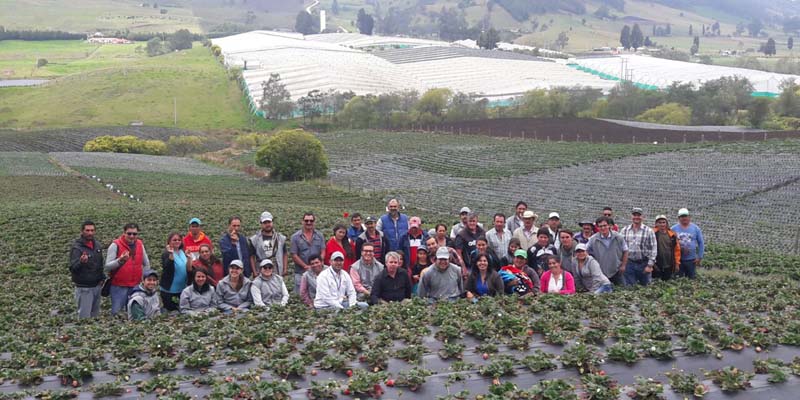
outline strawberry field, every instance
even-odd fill
[[[271,183],[195,161],[143,156],[26,153],[0,154],[0,277],[0,399],[119,397],[123,398],[386,399],[573,399],[794,398],[800,383],[800,259],[780,249],[759,245],[792,229],[781,227],[797,213],[798,146],[791,141],[707,146],[600,145],[572,150],[562,144],[462,137],[414,136],[403,142],[383,134],[357,138],[347,133],[321,134],[332,162],[331,180],[350,192],[325,183]],[[187,219],[195,216],[204,220],[206,232],[217,242],[231,215],[242,215],[245,232],[256,232],[258,215],[267,208],[275,215],[275,228],[288,236],[298,228],[304,210],[312,210],[327,237],[346,212],[381,213],[388,195],[404,197],[410,214],[422,216],[426,227],[436,222],[454,223],[453,213],[464,204],[486,213],[509,210],[522,197],[540,214],[556,209],[569,219],[591,217],[607,202],[619,209],[641,204],[649,215],[685,204],[698,210],[697,221],[713,235],[707,263],[716,267],[691,282],[681,280],[598,296],[541,296],[522,300],[512,297],[429,306],[418,300],[325,316],[306,309],[293,292],[288,306],[230,316],[164,316],[152,322],[134,323],[110,317],[106,298],[99,320],[77,321],[67,266],[67,250],[85,217],[97,222],[97,237],[107,246],[126,222],[136,221],[155,266],[169,231],[185,232]],[[481,164],[500,165],[496,153],[515,162],[509,174],[480,169]],[[389,161],[379,149],[384,146],[409,146]],[[752,241],[725,240],[718,226],[733,229],[730,236],[751,235]],[[136,196],[137,202],[115,191],[116,187]],[[636,183],[662,188],[641,190]]]

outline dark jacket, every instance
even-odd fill
[[[494,269],[488,269],[486,283],[488,290],[488,296],[493,296],[505,294],[505,289],[503,281],[499,274]],[[471,273],[467,279],[465,290],[474,294],[472,295],[478,296],[477,287],[477,274]]]
[[[220,238],[220,248],[223,260],[223,267],[225,275],[228,275],[228,268],[232,260],[240,259],[234,242],[232,243],[230,234],[227,232]],[[244,267],[243,272],[244,276],[250,278],[253,274],[253,269],[250,262],[249,242],[247,237],[240,233],[238,239],[239,244],[242,257],[241,261]]]
[[[72,245],[70,250],[69,265],[73,283],[78,287],[94,287],[104,280],[105,276],[103,271],[104,263],[102,252],[102,245],[97,239],[93,239],[93,248],[88,247],[82,237],[75,240]],[[88,256],[88,260],[85,265],[80,262],[81,255],[85,252]]]
[[[411,298],[413,284],[409,278],[407,270],[403,268],[399,268],[396,273],[394,278],[390,278],[386,270],[380,272],[373,282],[371,294],[371,304],[379,304],[381,300],[389,302],[396,301],[400,301]]]
[[[169,258],[171,252],[164,251],[161,258],[162,266],[162,273],[160,279],[160,286],[162,291],[166,291],[170,289],[173,283],[174,278],[175,274],[175,264],[174,260]],[[190,284],[189,277],[190,274],[187,271],[187,279],[186,283],[181,290]],[[183,246],[181,246],[180,250],[183,251]],[[189,262],[187,259],[187,263]]]
[[[476,245],[477,239],[485,235],[485,230],[477,225],[475,234],[471,232],[466,228],[462,229],[455,238],[455,248],[460,252],[466,264],[469,262],[472,251],[476,249]]]

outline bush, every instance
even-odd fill
[[[199,136],[189,135],[183,136],[170,136],[167,144],[170,154],[183,155],[200,152],[202,150],[205,143],[205,138]]]
[[[43,58],[39,58],[37,61],[37,68],[40,68],[45,66],[48,64],[48,60]]]
[[[321,142],[315,136],[302,130],[301,129],[281,131],[268,140],[266,144],[259,149],[256,154],[256,165],[269,168],[271,177],[278,180],[300,180],[327,176],[328,166],[328,160]]]
[[[157,140],[146,140],[140,139],[134,136],[121,136],[117,137],[111,136],[101,136],[87,142],[83,148],[83,152],[110,152],[138,154],[159,155],[165,154],[167,150],[167,146],[163,141]]]
[[[249,149],[265,145],[270,138],[268,134],[253,132],[255,133],[241,134],[237,135],[234,139],[234,143],[235,147]]]
[[[674,125],[689,125],[691,121],[691,108],[675,103],[667,103],[648,110],[636,117],[637,121],[663,124]]]

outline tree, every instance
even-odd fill
[[[800,87],[794,79],[788,79],[780,83],[781,93],[777,100],[777,112],[784,116],[796,117],[800,116],[800,95],[798,92],[800,91]]]
[[[440,12],[438,20],[439,26],[439,36],[441,40],[450,41],[460,40],[468,38],[470,33],[464,14],[454,9],[448,9],[443,7]]]
[[[758,18],[754,18],[747,26],[747,29],[751,37],[757,37],[763,28],[763,23]]]
[[[770,111],[770,107],[772,100],[768,98],[759,97],[753,100],[748,108],[748,119],[750,123],[753,127],[760,127],[761,125],[766,119]]]
[[[500,36],[498,30],[491,28],[487,31],[481,32],[481,33],[477,40],[477,45],[481,48],[489,50],[497,48],[497,44],[500,40]]]
[[[794,42],[794,41],[793,37],[790,36],[787,40],[787,48],[790,50],[792,50]]]
[[[270,169],[270,178],[278,180],[291,181],[326,177],[328,170],[328,159],[321,142],[313,135],[297,128],[297,130],[285,130],[278,133],[268,140],[266,144],[259,149],[256,154],[256,164]]]
[[[419,113],[419,121],[423,123],[436,123],[441,122],[442,117],[451,97],[452,93],[449,89],[431,89],[424,93],[417,104],[417,110]]]
[[[561,49],[565,48],[569,40],[569,38],[567,35],[567,33],[563,31],[559,33],[558,37],[555,42],[555,45],[560,49]]]
[[[649,47],[654,46],[654,44],[651,40],[649,36],[647,36],[646,38],[645,36],[644,45],[645,47]]]
[[[357,26],[360,32],[361,33],[367,35],[372,35],[375,22],[373,17],[365,12],[363,8],[359,10],[357,17]]]
[[[339,5],[337,0],[333,0],[331,7],[331,11],[334,15],[338,15],[340,11]]]
[[[313,123],[314,118],[322,115],[323,93],[319,90],[316,89],[311,91],[305,96],[298,99],[298,104],[300,107],[304,119],[309,118],[311,123]]]
[[[620,38],[620,42],[623,48],[628,50],[631,46],[631,31],[629,26],[625,25],[622,30],[621,33]]]
[[[691,48],[690,49],[690,53],[691,55],[695,55],[699,52],[699,48],[700,42],[699,36],[695,36],[693,40],[693,43]]]
[[[180,29],[173,34],[169,36],[167,40],[169,43],[172,49],[177,50],[192,49],[193,34],[186,29]]]
[[[770,37],[766,43],[763,47],[763,53],[768,56],[777,54],[776,53],[776,44],[774,39]]]
[[[635,50],[643,46],[644,40],[643,31],[642,33],[641,29],[638,24],[634,24],[633,28],[630,35],[630,43],[631,47]]]
[[[161,40],[159,37],[155,37],[147,41],[146,48],[146,52],[148,56],[152,57],[157,56],[163,54],[163,45]]]
[[[689,107],[676,103],[666,103],[650,109],[641,114],[636,117],[636,121],[672,125],[689,125],[691,122],[691,110]]]
[[[296,18],[295,31],[307,35],[317,33],[317,25],[313,16],[306,11],[302,10],[298,14]]]
[[[279,74],[273,72],[268,81],[262,82],[262,98],[260,102],[260,109],[264,111],[269,119],[278,119],[290,116],[293,110],[293,106],[290,94],[286,87],[282,82]]]
[[[594,12],[594,16],[600,19],[610,19],[611,17],[610,9],[607,5],[603,4]]]
[[[205,138],[203,137],[192,135],[184,135],[180,136],[170,136],[167,142],[168,153],[183,156],[192,153],[196,153],[201,151],[205,142]]]

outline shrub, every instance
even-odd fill
[[[637,121],[663,124],[674,125],[689,125],[691,121],[691,108],[675,103],[667,103],[648,110],[636,117]]]
[[[86,142],[83,148],[83,152],[105,152],[128,153],[138,154],[161,155],[165,154],[167,150],[167,146],[163,141],[157,140],[145,140],[132,136],[121,136],[117,137],[111,136],[101,136]]]
[[[170,136],[167,146],[171,154],[183,155],[200,152],[203,148],[205,142],[205,138],[199,136],[189,135],[185,135],[183,136]]]
[[[281,131],[268,140],[266,144],[257,151],[256,158],[257,165],[269,168],[271,177],[278,180],[300,180],[327,176],[328,166],[328,160],[321,142],[311,134],[300,129]]]
[[[45,66],[48,64],[48,60],[43,58],[39,58],[37,61],[37,68],[40,68]]]

